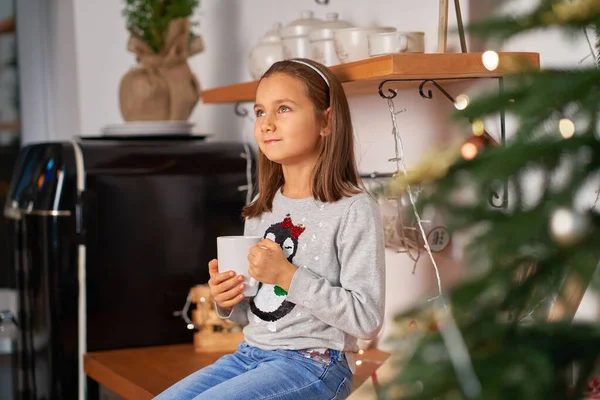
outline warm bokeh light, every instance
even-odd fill
[[[572,120],[571,120],[567,118],[562,118],[559,122],[559,130],[561,135],[565,138],[569,138],[573,136],[575,132],[575,126]]]
[[[468,96],[463,94],[462,94],[458,96],[457,96],[454,103],[456,109],[458,110],[462,110],[466,109],[469,104],[470,100]]]
[[[472,131],[475,136],[479,136],[483,135],[485,130],[483,121],[479,120],[475,120],[472,124]]]
[[[482,56],[482,60],[484,67],[490,71],[492,71],[496,70],[499,64],[499,56],[497,52],[493,51],[485,51]]]
[[[470,142],[467,142],[462,145],[461,149],[461,153],[462,157],[466,160],[471,160],[473,159],[477,156],[478,152],[478,148],[477,147],[474,143]]]

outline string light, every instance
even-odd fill
[[[423,245],[431,262],[435,272],[438,289],[438,296],[429,300],[432,300],[443,297],[443,293],[442,288],[440,272],[436,261],[433,255],[427,239],[427,235],[423,226],[423,222],[416,205],[415,195],[416,195],[410,185],[407,185],[407,194],[412,207],[416,222],[418,228],[424,243]],[[405,163],[403,142],[397,122],[395,107],[392,97],[387,99],[393,126],[393,132],[395,144],[395,153],[396,157],[392,160],[396,162],[396,174],[403,173],[405,180],[409,174]],[[419,249],[416,259],[414,259],[415,265],[421,253]],[[444,308],[446,305],[444,302]]]
[[[466,160],[470,160],[474,159],[477,155],[478,153],[478,149],[476,145],[474,143],[470,142],[465,142],[461,147],[461,153],[462,157]]]
[[[363,361],[362,363],[362,360],[358,360],[354,363],[358,366],[362,365]]]
[[[472,131],[475,136],[480,136],[484,134],[485,129],[483,121],[479,120],[475,120],[472,124]]]
[[[551,229],[554,233],[559,234],[564,234],[569,232],[574,224],[573,222],[574,218],[573,219],[573,214],[570,210],[564,209],[560,209],[555,211],[551,220]]]
[[[575,131],[575,126],[572,120],[571,120],[567,118],[562,118],[559,122],[559,129],[560,133],[565,139],[570,138],[574,135]]]
[[[466,109],[470,102],[469,96],[462,94],[458,96],[457,96],[455,100],[454,105],[457,110],[462,110]]]
[[[555,210],[554,210],[550,218],[549,225],[550,235],[556,244],[563,246],[571,246],[578,243],[589,233],[590,223],[588,216],[568,208],[560,208]]]
[[[493,51],[490,50],[483,53],[482,58],[482,60],[484,67],[490,71],[492,71],[496,70],[499,64],[499,56],[497,52]]]
[[[388,105],[393,127],[392,133],[394,137],[394,147],[395,157],[388,161],[396,163],[396,171],[394,176],[398,176],[402,171],[405,177],[407,173],[405,164],[403,160],[403,146],[397,121],[397,115],[407,110],[405,109],[396,112],[394,103],[392,99],[388,99]],[[413,271],[415,270],[421,255],[420,246],[414,246],[413,244],[412,238],[408,238],[403,226],[404,220],[403,213],[401,209],[403,205],[401,199],[396,202],[398,210],[397,214],[402,227],[399,231],[401,240],[405,245],[405,249],[404,253],[413,261]],[[407,192],[406,193],[411,203],[414,200],[411,188],[407,186]],[[418,225],[420,217],[416,216],[416,221]],[[413,205],[413,212],[415,209]]]

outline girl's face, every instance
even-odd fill
[[[283,73],[276,73],[261,80],[257,90],[254,110],[256,117],[254,136],[261,150],[269,160],[284,165],[314,164],[317,160],[319,149],[318,145],[321,138],[329,133],[324,123],[325,118],[316,118],[314,105],[306,92],[303,82],[296,78]]]

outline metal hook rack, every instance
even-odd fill
[[[498,79],[499,85],[499,91],[502,95],[504,91],[504,84],[503,77],[470,77],[466,78],[455,78],[423,79],[388,79],[381,81],[378,88],[378,92],[381,97],[388,100],[395,98],[397,95],[397,90],[389,88],[385,94],[384,87],[387,83],[396,82],[412,82],[421,81],[418,91],[421,97],[427,99],[433,99],[433,93],[431,89],[428,89],[426,94],[424,90],[426,84],[430,83],[451,102],[455,104],[455,98],[446,91],[437,81],[449,80],[452,81],[462,80],[485,79]],[[508,207],[508,180],[504,180],[502,183],[503,188],[501,196],[495,189],[490,189],[489,205],[495,208],[502,209]],[[500,113],[501,132],[501,145],[505,146],[506,138],[506,132],[505,113],[502,109]],[[484,133],[488,138],[492,138],[485,130]]]
[[[241,105],[243,105],[243,102],[236,102],[234,106],[234,112],[236,116],[243,117],[247,117],[249,113],[249,111]]]
[[[448,93],[445,89],[434,80],[430,79],[426,80],[425,80],[420,84],[419,89],[419,94],[424,98],[428,99],[432,99],[433,98],[433,94],[431,90],[429,89],[427,93],[426,95],[423,90],[425,85],[429,83],[433,84],[439,91],[453,103],[455,103],[455,98]]]
[[[329,0],[315,0],[316,3],[320,5],[327,5],[329,4]]]
[[[443,94],[451,101],[454,103],[455,99],[436,81],[445,80],[452,80],[471,79],[475,78],[451,78],[447,79],[441,78],[439,79],[427,79],[423,80],[407,79],[387,79],[380,82],[378,89],[379,96],[385,99],[394,99],[397,95],[397,90],[393,89],[388,89],[388,94],[384,93],[384,87],[387,83],[394,82],[409,82],[422,81],[419,87],[419,94],[424,98],[429,99],[433,99],[433,94],[431,90],[428,90],[426,95],[424,91],[424,86],[428,83],[432,84]]]

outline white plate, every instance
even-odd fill
[[[131,122],[120,124],[113,124],[104,126],[101,130],[101,133],[105,135],[154,135],[177,134],[190,134],[192,127],[196,124],[185,121],[142,121],[138,122]]]

